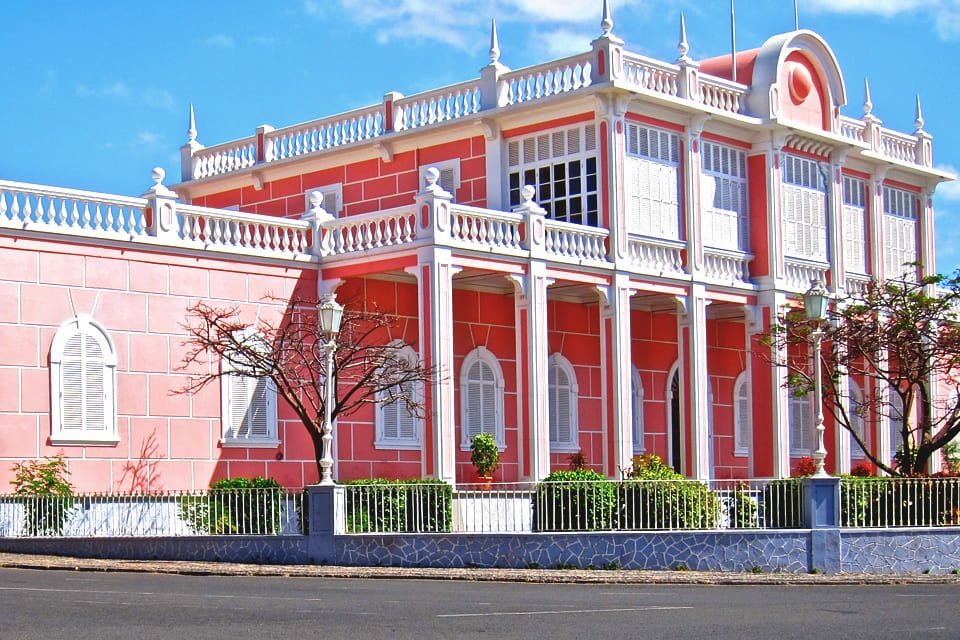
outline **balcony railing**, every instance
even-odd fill
[[[818,280],[823,283],[827,283],[827,274],[829,270],[829,264],[817,261],[798,258],[788,257],[784,259],[785,272],[784,277],[786,289],[795,292],[803,292],[809,289],[813,280]]]
[[[683,252],[686,246],[685,242],[638,236],[631,236],[628,241],[629,260],[631,267],[641,273],[660,276],[684,274]]]
[[[754,257],[750,254],[745,252],[706,247],[704,251],[704,268],[706,277],[716,282],[731,285],[750,283],[749,264]]]

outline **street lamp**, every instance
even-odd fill
[[[321,472],[320,485],[333,485],[332,470],[334,462],[332,454],[332,409],[335,394],[334,357],[344,309],[336,300],[335,292],[324,295],[317,308],[318,316],[318,328],[325,342],[324,347],[326,354],[326,374],[324,384],[325,395],[324,410],[324,420],[321,431],[322,437],[322,456],[320,462]]]
[[[829,294],[820,279],[813,279],[809,290],[803,294],[806,318],[814,324],[813,336],[814,340],[814,373],[815,393],[817,406],[816,429],[818,442],[816,451],[812,454],[816,465],[815,477],[827,477],[824,464],[827,453],[824,440],[825,428],[824,421],[822,391],[821,350],[824,323],[827,317],[827,308],[829,301]]]

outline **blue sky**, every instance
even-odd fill
[[[24,2],[5,1],[0,16],[6,27],[2,44],[6,91],[0,107],[6,137],[0,157],[0,178],[139,196],[150,184],[150,169],[159,164],[173,179],[179,176],[179,148],[186,140],[188,104],[196,104],[200,143],[213,144],[252,134],[260,123],[280,127],[378,102],[388,90],[410,94],[475,77],[487,60],[489,18],[498,19],[503,64],[516,68],[588,49],[590,40],[598,35],[601,0],[269,0],[131,2],[127,0]],[[934,163],[951,171],[960,168],[960,130],[951,119],[956,82],[952,73],[960,57],[960,0],[799,0],[800,27],[820,32],[837,54],[848,88],[847,116],[862,115],[863,78],[869,79],[875,112],[889,128],[913,132],[915,95],[921,95],[927,131],[934,135]],[[666,60],[675,60],[680,11],[685,13],[692,58],[705,58],[729,52],[729,2],[725,0],[611,0],[616,34],[625,39],[630,50]],[[793,0],[737,0],[737,46],[742,49],[758,47],[768,36],[794,28]],[[960,265],[960,185],[944,185],[936,197],[938,270],[949,271]]]

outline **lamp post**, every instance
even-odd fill
[[[334,462],[332,454],[332,409],[334,402],[336,382],[333,375],[334,355],[343,314],[343,306],[336,302],[336,297],[334,293],[324,295],[318,306],[318,328],[325,342],[324,347],[326,354],[326,374],[324,384],[325,397],[324,406],[324,420],[321,431],[322,447],[322,454],[320,462],[321,472],[320,485],[333,485],[332,470]]]
[[[824,463],[827,454],[824,439],[825,430],[823,410],[822,386],[821,348],[823,336],[823,326],[827,316],[827,308],[829,301],[829,295],[822,282],[818,278],[811,281],[811,287],[803,294],[806,318],[816,325],[813,332],[814,344],[814,379],[817,413],[816,418],[817,448],[813,455],[816,466],[815,477],[828,477]]]

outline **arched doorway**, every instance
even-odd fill
[[[668,426],[669,454],[669,465],[679,473],[683,473],[682,464],[682,431],[681,408],[681,390],[679,372],[679,367],[675,366],[672,370],[669,378],[668,409],[669,422]]]

